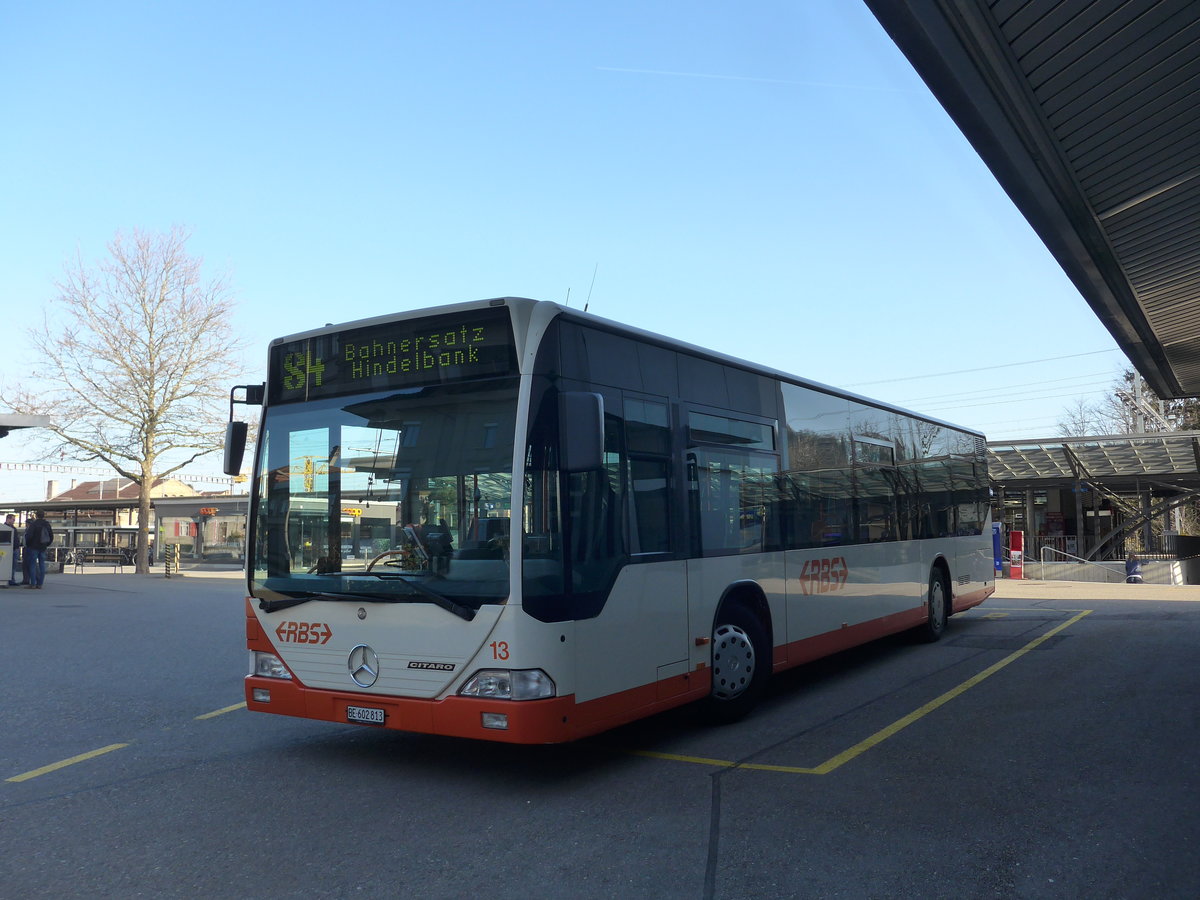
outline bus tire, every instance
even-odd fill
[[[724,604],[716,619],[712,640],[712,686],[707,702],[707,718],[716,723],[726,723],[740,720],[757,704],[763,693],[770,675],[771,657],[766,630],[757,616],[742,603]]]
[[[914,630],[914,635],[920,642],[931,643],[938,641],[945,632],[948,624],[950,601],[948,581],[945,571],[939,566],[934,566],[930,573],[927,596],[927,614],[926,621]]]

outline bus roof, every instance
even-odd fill
[[[813,389],[832,395],[984,438],[981,431],[926,415],[889,403],[726,354],[549,301],[518,297],[498,297],[400,312],[316,328],[274,339],[270,347],[307,338],[401,320],[501,306],[522,310],[520,318],[529,321],[535,308],[552,310],[554,316],[568,319],[619,334],[635,337],[666,348],[683,351],[698,357],[740,368],[750,372]]]

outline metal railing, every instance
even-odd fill
[[[1100,560],[1077,556],[1073,552],[1080,543],[1076,537],[1060,535],[1025,535],[1026,546],[1025,552],[1028,559],[1034,561],[1043,548],[1050,548],[1078,559],[1084,559],[1089,562],[1104,561],[1124,561],[1128,552],[1133,551],[1143,558],[1156,557],[1182,558],[1178,545],[1179,535],[1172,533],[1155,533],[1148,542],[1139,534],[1136,543],[1127,535],[1120,540],[1109,541],[1107,551]],[[1092,547],[1092,538],[1089,536],[1084,539],[1085,553]]]
[[[1042,547],[1040,556],[1038,576],[1040,580],[1053,580],[1107,583],[1122,583],[1126,580],[1124,560],[1100,563],[1083,559],[1049,547]],[[1181,585],[1187,583],[1185,568],[1193,559],[1178,559],[1161,556],[1153,559],[1142,555],[1140,569],[1143,584]],[[1047,554],[1066,558],[1047,560]]]
[[[1062,580],[1107,583],[1120,583],[1125,581],[1124,562],[1118,562],[1106,564],[1089,561],[1046,545],[1040,548],[1039,573],[1039,580]],[[1049,554],[1063,559],[1046,561]]]

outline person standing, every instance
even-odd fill
[[[1135,584],[1139,584],[1143,583],[1141,571],[1141,562],[1139,556],[1135,553],[1130,553],[1127,558],[1125,566],[1126,576],[1126,583]]]
[[[35,513],[27,526],[24,537],[25,545],[25,553],[28,560],[26,568],[27,588],[34,589],[41,589],[44,583],[45,569],[45,551],[52,544],[54,536],[50,524],[45,520],[44,513],[40,511]]]
[[[16,586],[20,583],[15,580],[17,560],[20,548],[14,514],[7,514],[5,518],[5,525],[12,529],[11,538],[12,543],[11,548],[11,557],[7,584],[10,586]]]

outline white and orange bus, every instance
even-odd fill
[[[994,590],[984,437],[978,433],[551,303],[504,297],[328,327],[272,341],[267,380],[233,402],[263,403],[252,481],[247,554],[248,706],[251,710],[412,731],[523,743],[571,741],[685,703],[703,701],[715,719],[738,719],[758,701],[770,674],[903,630],[936,641],[951,615],[979,604]],[[239,471],[247,425],[231,421],[225,469]]]

